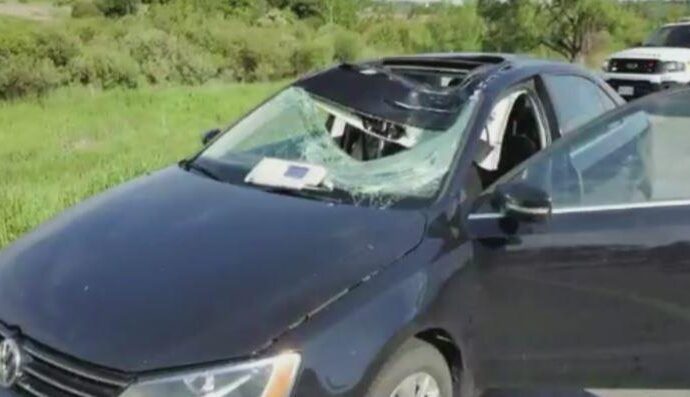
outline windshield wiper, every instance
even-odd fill
[[[221,181],[221,178],[217,176],[214,172],[203,166],[189,159],[183,159],[178,163],[181,168],[187,171],[193,170],[209,178],[217,181]]]

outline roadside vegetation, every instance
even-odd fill
[[[0,11],[12,16],[0,16],[0,99],[13,99],[28,96],[40,96],[60,86],[81,85],[107,89],[118,87],[133,89],[148,85],[198,85],[211,81],[234,82],[263,82],[288,78],[338,62],[344,62],[387,54],[400,54],[439,51],[494,51],[528,53],[586,63],[596,67],[605,53],[639,42],[653,27],[686,14],[687,5],[664,2],[618,2],[611,0],[475,0],[460,6],[443,3],[430,7],[370,0],[56,0],[49,2],[14,3],[10,0],[1,0]]]
[[[0,103],[0,248],[58,212],[91,195],[141,174],[173,163],[200,148],[200,136],[203,130],[225,125],[257,104],[286,83],[232,84],[212,84],[196,87],[149,87],[133,90],[119,88],[101,92],[82,87],[64,88],[49,94],[41,100],[28,100]]]

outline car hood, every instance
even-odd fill
[[[651,59],[665,61],[686,61],[690,59],[690,49],[667,47],[637,47],[635,48],[627,49],[613,54],[609,57],[612,59]]]
[[[105,367],[132,372],[183,366],[252,355],[301,318],[374,271],[404,255],[421,240],[425,221],[420,212],[337,205],[268,193],[259,190],[216,182],[174,167],[135,180],[82,203],[12,245],[0,255],[0,321],[7,326],[20,328],[22,334],[65,354]]]

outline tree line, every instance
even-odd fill
[[[210,81],[252,82],[285,79],[336,63],[395,54],[447,51],[489,51],[532,54],[586,63],[595,68],[608,53],[640,42],[653,28],[686,15],[688,5],[663,2],[618,2],[611,0],[474,0],[461,5],[441,3],[426,7],[396,2],[361,0],[54,0],[60,6],[69,7],[72,15],[47,23],[0,17],[0,99],[11,99],[31,95],[38,96],[65,85],[86,85],[104,88],[122,87],[133,88],[146,84],[203,84]]]

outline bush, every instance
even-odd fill
[[[18,55],[6,58],[0,57],[0,98],[5,99],[12,99],[24,96],[39,96],[60,85],[63,81],[63,77],[50,59],[40,59],[27,55]]]
[[[233,55],[229,54],[231,58],[229,65],[237,79],[241,81],[263,81],[282,78],[290,74],[292,70],[290,63],[290,56],[292,49],[296,44],[290,36],[282,35],[279,30],[254,28],[248,28],[238,36],[233,44],[237,47],[237,53]]]
[[[35,54],[38,58],[50,58],[56,66],[61,67],[66,66],[70,60],[79,54],[79,41],[72,35],[65,31],[55,28],[51,29],[41,30],[33,34],[33,42]]]
[[[102,16],[103,14],[96,4],[91,1],[86,0],[82,0],[75,3],[72,7],[71,16],[74,18],[85,18]]]
[[[214,76],[217,71],[212,55],[205,52],[200,48],[190,43],[186,39],[176,37],[157,29],[147,29],[142,31],[133,31],[123,39],[123,44],[133,59],[138,63],[145,78],[151,83],[175,82],[185,84],[197,84],[205,82]]]
[[[264,15],[257,19],[256,24],[259,26],[271,27],[276,26],[288,26],[295,23],[295,16],[289,11],[285,11],[278,9],[274,8],[265,13]]]
[[[1,19],[0,24],[0,63],[2,87],[1,97],[15,97],[24,93],[40,93],[56,85],[71,83],[92,85],[108,88],[118,86],[133,87],[143,83],[156,84],[198,84],[217,78],[245,82],[283,79],[325,67],[334,62],[352,62],[365,56],[376,57],[394,54],[445,51],[471,51],[483,49],[514,51],[537,51],[544,48],[540,43],[545,30],[538,24],[536,0],[484,0],[459,6],[444,4],[426,8],[414,7],[405,15],[379,3],[364,0],[337,2],[325,13],[317,1],[264,0],[52,0],[71,5],[74,18],[42,24],[16,19]],[[606,32],[597,32],[590,54],[597,58],[640,40],[653,24],[643,10],[653,5],[620,6],[616,23]],[[136,13],[141,1],[147,5],[146,12]],[[118,19],[93,18],[104,14]],[[30,82],[31,75],[37,79],[35,85]]]
[[[192,85],[204,83],[216,76],[218,69],[216,66],[217,62],[212,55],[197,47],[185,40],[178,41],[177,52],[172,60],[175,64],[175,75],[173,81],[183,84]]]
[[[139,0],[97,0],[97,6],[104,15],[110,17],[120,17],[131,14],[135,14],[139,8],[140,2]]]
[[[481,49],[483,39],[486,29],[483,19],[478,14],[475,6],[469,5],[461,7],[445,6],[442,11],[436,16],[426,21],[426,24],[432,39],[434,51],[473,51]]]
[[[616,18],[618,23],[616,25],[612,30],[613,38],[619,48],[633,46],[644,41],[649,31],[653,29],[654,27],[653,23],[640,14],[627,9],[624,9],[617,12]]]
[[[7,57],[17,55],[24,55],[38,59],[49,58],[56,66],[63,66],[67,64],[71,58],[77,55],[79,50],[79,45],[78,40],[64,31],[54,27],[35,29],[33,24],[31,28],[19,29],[13,29],[5,30],[0,23],[0,57]]]
[[[309,41],[301,43],[295,50],[292,56],[291,63],[296,74],[302,74],[324,67],[333,61],[333,50],[327,41],[321,40],[316,41]]]
[[[422,22],[414,21],[410,21],[405,24],[399,26],[399,35],[402,47],[406,53],[432,52],[436,50],[436,44],[427,24]]]
[[[103,24],[101,20],[83,19],[73,20],[70,26],[70,34],[77,38],[81,44],[87,44],[94,40],[98,36],[104,35],[105,31],[102,26]]]
[[[368,19],[369,30],[368,28],[366,32],[366,41],[375,47],[380,51],[395,52],[404,52],[400,31],[398,27],[398,22],[387,18]]]
[[[100,47],[87,48],[80,56],[76,58],[70,63],[69,68],[71,80],[74,82],[87,85],[94,85],[104,88],[112,88],[120,86],[130,88],[134,88],[139,85],[140,75],[139,65],[127,54]]]
[[[10,56],[23,54],[27,55],[36,56],[34,49],[35,46],[30,32],[17,30],[5,30],[0,23],[0,59],[10,57]]]
[[[333,56],[336,61],[341,62],[350,62],[359,58],[363,51],[362,37],[358,34],[354,32],[343,30],[339,30],[333,34]]]

